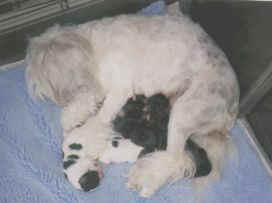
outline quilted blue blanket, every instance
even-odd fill
[[[144,199],[139,197],[136,193],[129,191],[125,188],[125,175],[129,171],[130,164],[112,165],[108,166],[105,170],[105,177],[102,181],[101,186],[92,192],[82,192],[74,189],[64,177],[62,170],[61,145],[62,143],[62,130],[59,123],[59,117],[60,109],[56,106],[50,103],[34,102],[29,96],[26,89],[26,85],[24,77],[25,64],[22,63],[15,68],[0,72],[0,183],[0,203],[88,203],[92,202],[107,203],[119,203],[160,202],[175,203],[182,202],[186,203],[193,202],[196,197],[196,193],[191,185],[189,180],[180,181],[172,185],[168,185],[164,187],[150,199]],[[260,202],[267,203],[272,202],[272,180],[264,168],[255,151],[250,144],[243,128],[238,123],[232,130],[233,138],[238,147],[240,158],[240,165],[234,165],[231,162],[226,165],[221,181],[213,185],[205,191],[203,202],[212,203],[255,203]],[[162,12],[164,7],[164,3],[160,2],[144,10],[144,14],[149,14],[155,11]]]

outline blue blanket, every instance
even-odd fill
[[[53,104],[49,103],[34,102],[27,93],[24,76],[25,64],[21,64],[16,68],[5,71],[0,71],[0,183],[0,203],[88,203],[92,202],[107,203],[119,203],[160,202],[177,203],[181,202],[188,203],[193,201],[196,196],[194,190],[189,181],[182,180],[172,185],[168,185],[164,187],[150,199],[144,199],[139,197],[136,193],[129,191],[125,188],[125,184],[126,180],[124,176],[129,171],[130,164],[112,165],[108,166],[105,170],[105,177],[102,182],[100,187],[94,191],[85,193],[74,189],[64,177],[62,170],[62,160],[61,156],[62,132],[59,122],[59,117],[60,109]],[[230,162],[226,167],[221,181],[211,186],[205,193],[203,202],[212,203],[253,203],[262,202],[267,203],[272,202],[272,188],[271,179],[262,164],[252,146],[251,146],[243,128],[237,124],[232,131],[233,138],[238,147],[240,156],[240,163],[237,167]],[[153,11],[164,6],[162,2],[151,7]],[[148,7],[144,12],[151,13]]]

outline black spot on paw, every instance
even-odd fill
[[[68,180],[68,177],[66,173],[64,173],[64,177]]]
[[[74,160],[75,159],[79,159],[79,156],[75,154],[71,154],[73,155],[70,155],[66,158]]]
[[[98,186],[100,181],[98,172],[96,171],[89,171],[87,172],[79,179],[79,183],[82,189],[86,192],[91,190],[97,187]]]
[[[70,144],[69,147],[71,149],[76,150],[80,150],[82,147],[82,145],[77,143],[72,143],[74,144]]]
[[[112,146],[116,148],[117,146],[118,148],[119,142],[117,140],[113,140],[115,141],[112,141]]]
[[[63,168],[66,169],[75,163],[77,163],[73,160],[69,160],[64,162],[63,163]]]

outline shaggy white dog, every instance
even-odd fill
[[[178,96],[172,106],[168,129],[168,145],[166,151],[154,152],[137,160],[128,175],[127,187],[139,192],[142,197],[149,197],[165,183],[173,182],[185,177],[193,177],[195,170],[195,166],[190,155],[185,149],[186,140],[191,137],[202,147],[206,149],[207,153],[213,164],[213,171],[217,171],[222,156],[225,152],[228,141],[228,132],[232,127],[237,116],[239,99],[239,87],[234,73],[230,64],[223,53],[200,27],[185,16],[158,16],[122,15],[116,17],[103,19],[72,27],[53,27],[40,36],[32,39],[30,43],[27,55],[28,66],[26,72],[29,88],[32,95],[41,98],[48,98],[63,107],[62,122],[65,137],[63,147],[66,172],[70,182],[76,187],[87,191],[96,187],[103,175],[101,165],[98,160],[104,153],[109,141],[116,136],[111,127],[111,122],[129,98],[136,94],[153,95],[157,93],[162,93],[170,98]]]

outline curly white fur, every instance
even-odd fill
[[[156,152],[137,161],[129,174],[128,181],[128,187],[138,191],[143,196],[148,197],[164,184],[184,177],[193,176],[195,167],[189,155],[184,149],[186,141],[191,135],[204,137],[212,131],[226,132],[233,126],[238,112],[239,94],[239,87],[234,73],[230,64],[224,54],[201,28],[185,16],[156,16],[122,15],[111,18],[107,18],[72,27],[63,27],[55,26],[40,36],[32,39],[29,46],[27,57],[28,66],[26,72],[29,88],[32,95],[41,98],[48,98],[64,107],[62,115],[62,123],[67,137],[64,141],[64,152],[69,153],[68,145],[74,142],[79,142],[88,147],[83,147],[82,152],[88,160],[95,161],[107,149],[107,141],[114,136],[110,123],[129,98],[136,94],[142,94],[149,96],[159,92],[169,96],[178,93],[178,97],[172,107],[168,129],[168,146],[166,152]],[[71,181],[78,188],[77,177]],[[103,106],[98,110],[97,105],[103,101]],[[154,170],[159,168],[159,172],[155,174]],[[206,151],[213,151],[213,146]],[[68,173],[68,178],[74,176]],[[77,129],[76,126],[84,124]],[[224,151],[224,146],[219,150]],[[221,142],[216,142],[222,146]]]

